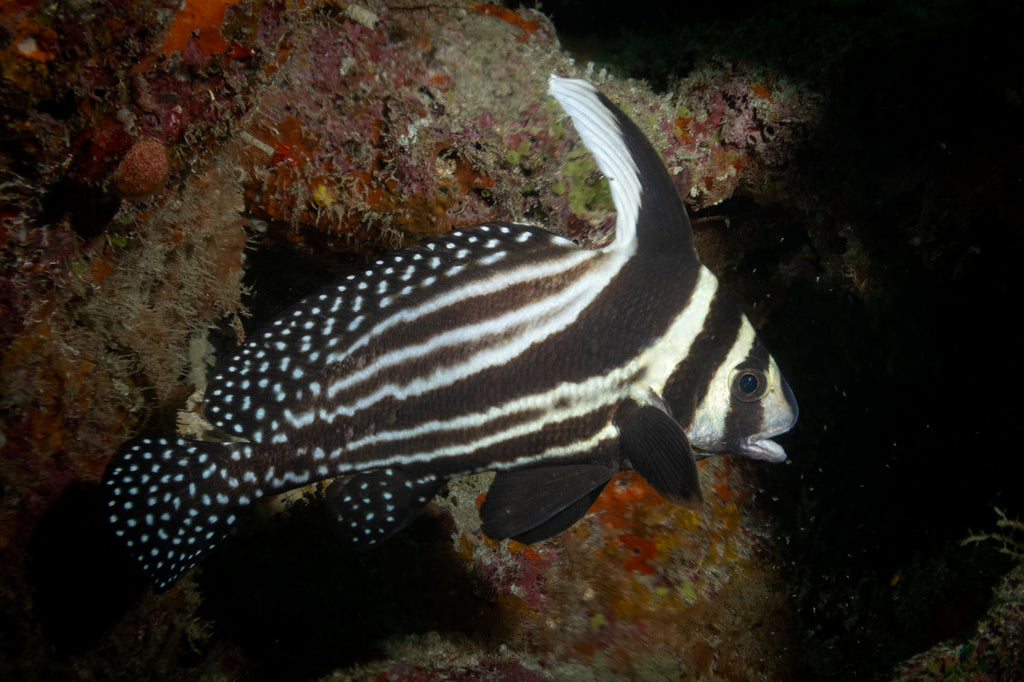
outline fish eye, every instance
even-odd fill
[[[753,402],[761,399],[767,392],[769,383],[766,374],[759,369],[747,367],[741,367],[734,370],[731,386],[731,391],[734,398],[746,402]]]

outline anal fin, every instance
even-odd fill
[[[619,471],[615,466],[599,464],[580,464],[576,465],[546,466],[498,473],[490,487],[480,511],[484,533],[493,539],[512,538],[525,543],[532,543],[554,535],[569,527],[585,514],[604,486]]]
[[[424,507],[445,483],[445,479],[434,474],[414,476],[399,468],[386,468],[359,473],[348,478],[337,480],[327,487],[326,495],[327,503],[335,522],[335,535],[347,546],[357,549],[367,549],[393,536],[411,523]]]

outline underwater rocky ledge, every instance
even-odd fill
[[[980,302],[1015,299],[1020,148],[1011,144],[1024,100],[1021,54],[947,55],[951,35],[979,35],[1006,50],[1020,10],[998,8],[1004,22],[982,20],[985,11],[925,3],[863,14],[799,13],[802,3],[787,3],[771,20],[740,4],[732,17],[706,17],[677,43],[707,48],[704,57],[676,70],[653,58],[638,59],[659,74],[629,71],[658,30],[687,25],[641,3],[649,20],[582,36],[571,2],[540,10],[467,2],[287,2],[220,0],[50,5],[28,1],[0,4],[0,226],[0,672],[5,679],[704,679],[1017,679],[1022,675],[1020,579],[1018,529],[998,528],[993,506],[1018,519],[1024,507],[995,432],[1014,442],[1016,402],[988,385],[1004,373],[997,326]],[[657,147],[690,209],[700,258],[725,281],[784,367],[802,405],[801,424],[783,441],[793,461],[781,467],[717,457],[700,464],[705,506],[697,512],[667,504],[634,474],[617,477],[582,521],[555,538],[529,546],[485,539],[476,514],[488,474],[453,482],[412,527],[371,554],[349,555],[333,540],[316,487],[261,508],[202,567],[160,595],[120,551],[105,522],[97,483],[118,445],[142,431],[189,432],[209,368],[270,316],[323,282],[347,274],[384,250],[485,220],[523,219],[595,248],[609,240],[614,221],[607,186],[545,89],[550,72],[587,77],[625,110]],[[811,69],[756,50],[783,24],[814,38],[792,52],[825,44],[832,60]],[[746,52],[710,40],[727,20],[745,40]],[[841,43],[828,40],[829,19],[846,29]],[[1002,537],[962,546],[969,534]]]

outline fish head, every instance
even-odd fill
[[[745,356],[734,346],[732,353],[737,355],[721,365],[714,377],[686,432],[696,456],[729,453],[772,462],[781,462],[787,459],[786,450],[772,439],[791,430],[797,421],[799,410],[794,394],[774,359],[767,352],[755,336]]]

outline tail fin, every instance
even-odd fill
[[[233,458],[248,457],[248,445],[211,443],[163,438],[142,438],[127,442],[110,462],[103,478],[108,497],[109,520],[134,556],[153,579],[158,590],[165,589],[196,563],[200,556],[221,541],[235,521],[238,510],[260,494],[254,477],[241,481],[231,477],[227,466]]]

